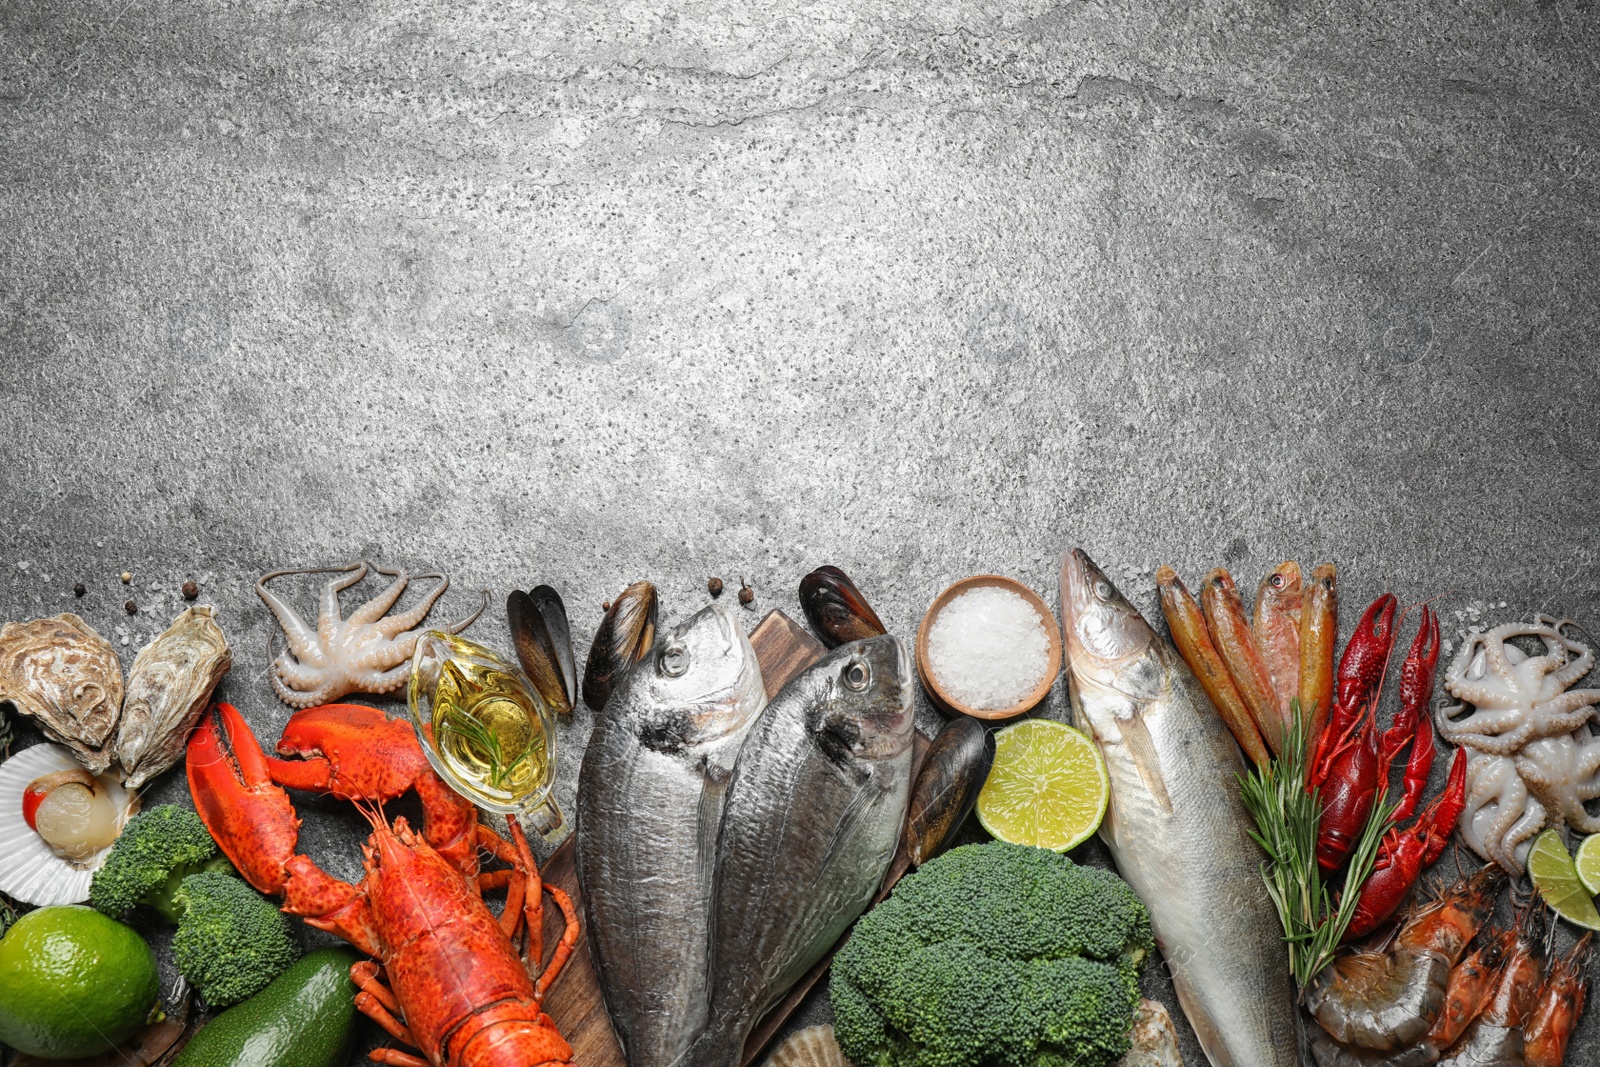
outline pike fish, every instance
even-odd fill
[[[713,913],[710,1024],[684,1062],[686,1067],[738,1067],[748,1035],[763,1014],[828,951],[874,899],[896,851],[909,796],[913,734],[913,689],[908,653],[898,637],[883,635],[845,643],[786,684],[753,727],[740,754],[728,792],[718,844],[718,870]]]
[[[1212,1067],[1299,1067],[1299,1038],[1295,998],[1280,924],[1261,877],[1263,854],[1247,833],[1252,824],[1240,798],[1237,775],[1246,768],[1237,747],[1186,663],[1118,591],[1084,552],[1075,549],[1062,560],[1061,599],[1071,704],[1076,723],[1094,739],[1107,764],[1111,786],[1110,805],[1100,831],[1121,874],[1149,909],[1155,936],[1173,978],[1179,1000]]]
[[[653,647],[616,682],[598,718],[580,772],[576,807],[577,865],[587,916],[587,931],[605,1003],[630,1067],[673,1067],[706,1025],[708,1002],[708,952],[716,841],[725,797],[742,742],[767,701],[755,653],[729,607],[717,602],[657,636]]]

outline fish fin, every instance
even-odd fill
[[[1166,786],[1159,756],[1148,726],[1139,712],[1135,711],[1127,717],[1117,717],[1116,723],[1128,752],[1144,785],[1164,812],[1170,813],[1173,809],[1169,792]]]
[[[852,838],[865,813],[871,806],[874,790],[866,788],[857,788],[836,827],[823,856],[813,872],[813,880],[809,889],[813,894],[826,873]]]

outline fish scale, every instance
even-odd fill
[[[1239,796],[1237,775],[1245,769],[1239,751],[1187,665],[1165,639],[1156,634],[1086,555],[1076,549],[1063,560],[1061,590],[1069,692],[1074,719],[1096,742],[1106,762],[1111,785],[1110,805],[1100,831],[1120,873],[1149,909],[1156,939],[1185,1012],[1212,1067],[1298,1067],[1299,1023],[1279,921],[1261,877],[1262,852],[1249,836],[1250,819]]]

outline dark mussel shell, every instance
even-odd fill
[[[658,605],[657,591],[649,581],[632,583],[618,596],[607,611],[595,636],[586,664],[583,682],[583,700],[592,709],[600,712],[609,698],[613,684],[636,662],[646,654],[654,643]]]
[[[980,721],[962,716],[950,720],[931,743],[912,788],[904,836],[904,848],[914,866],[920,866],[938,854],[953,837],[972,810],[992,764],[995,748],[993,736]]]
[[[512,639],[521,665],[536,690],[553,712],[565,714],[572,710],[577,696],[576,670],[567,615],[560,595],[548,585],[539,585],[530,592],[514,591],[507,597],[507,617]]]
[[[845,643],[888,633],[886,629],[859,589],[841,569],[830,565],[821,567],[807,575],[799,583],[799,600],[809,621],[829,650]]]

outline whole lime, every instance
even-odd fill
[[[106,1052],[134,1035],[146,1022],[158,998],[158,976],[153,951],[133,929],[83,905],[40,908],[20,918],[0,941],[0,1043],[44,1059],[74,1059]]]

